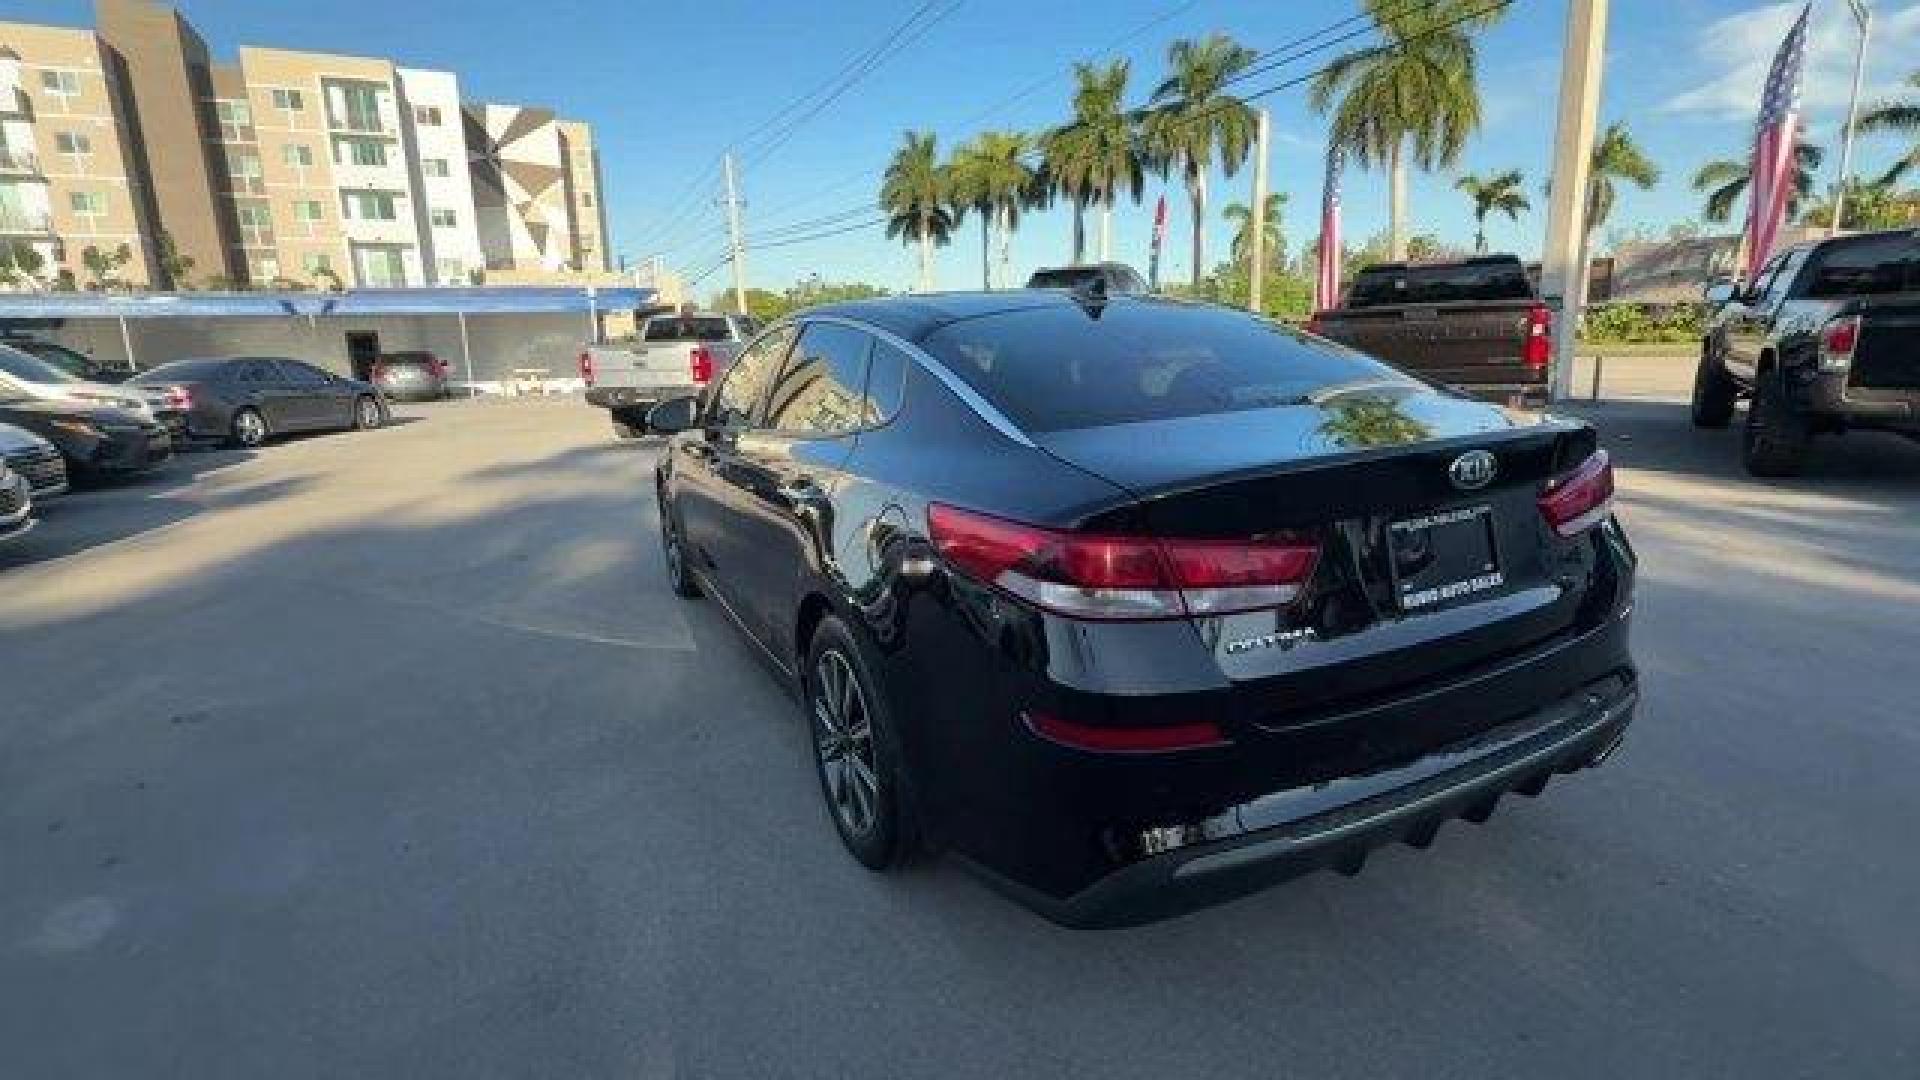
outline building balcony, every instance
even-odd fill
[[[43,176],[38,156],[33,151],[5,146],[0,146],[0,174],[38,177]]]
[[[16,237],[25,236],[50,236],[53,232],[52,219],[49,213],[0,207],[0,236]]]

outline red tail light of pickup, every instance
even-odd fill
[[[1239,539],[1195,539],[1073,533],[1042,528],[937,504],[929,508],[930,535],[937,550],[956,570],[1058,614],[1089,620],[1149,620],[1205,616],[1284,607],[1293,602],[1313,573],[1321,550],[1315,541],[1291,534]]]
[[[1548,524],[1560,536],[1571,537],[1604,520],[1611,511],[1614,481],[1609,455],[1603,448],[1596,451],[1579,466],[1548,484],[1538,498],[1540,512]]]
[[[578,361],[578,368],[585,385],[590,387],[595,385],[595,369],[591,352],[584,351],[579,354]]]
[[[1543,305],[1535,305],[1526,313],[1526,337],[1523,346],[1522,361],[1529,369],[1545,370],[1549,364],[1551,353],[1551,312]]]
[[[695,345],[691,350],[689,356],[690,373],[693,384],[704,386],[712,380],[714,372],[714,357],[711,349],[704,345]]]

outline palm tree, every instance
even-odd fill
[[[1920,97],[1906,100],[1888,100],[1874,104],[1856,121],[1855,130],[1867,133],[1899,133],[1916,137],[1915,147],[1892,165],[1879,181],[1880,186],[1888,186],[1896,183],[1920,163]],[[1920,70],[1907,76],[1906,85],[1920,91]]]
[[[1179,167],[1190,199],[1192,246],[1191,281],[1197,288],[1204,269],[1204,227],[1208,177],[1217,150],[1222,171],[1230,178],[1246,160],[1253,141],[1256,119],[1254,110],[1222,87],[1258,60],[1259,53],[1236,42],[1227,35],[1216,33],[1202,40],[1176,39],[1168,49],[1169,76],[1154,90],[1150,100],[1158,106],[1146,119],[1143,133],[1151,148],[1151,155],[1163,170]]]
[[[1517,220],[1520,213],[1530,209],[1530,202],[1521,190],[1523,179],[1519,169],[1510,169],[1483,179],[1476,174],[1469,173],[1458,178],[1455,183],[1456,188],[1465,193],[1473,204],[1473,215],[1476,222],[1475,253],[1484,253],[1486,249],[1484,226],[1487,216],[1496,210],[1504,213],[1512,220]]]
[[[905,131],[902,143],[885,172],[879,198],[881,209],[888,215],[887,236],[903,238],[913,237],[919,244],[919,290],[928,292],[933,288],[932,246],[948,244],[961,216],[951,198],[952,184],[948,169],[939,162],[934,133]]]
[[[1632,139],[1624,124],[1617,122],[1609,126],[1595,145],[1591,155],[1586,216],[1586,226],[1589,234],[1593,233],[1609,218],[1616,199],[1615,180],[1624,180],[1643,190],[1649,190],[1660,181],[1660,169]]]
[[[1406,258],[1407,232],[1406,166],[1409,155],[1426,172],[1455,165],[1466,140],[1480,127],[1481,109],[1476,80],[1476,50],[1472,34],[1498,20],[1505,7],[1476,7],[1477,0],[1439,0],[1414,6],[1393,0],[1364,0],[1365,8],[1384,36],[1380,43],[1339,57],[1312,80],[1309,100],[1317,112],[1332,113],[1330,138],[1365,168],[1384,163],[1390,175],[1389,258],[1398,260]]]
[[[1275,264],[1284,262],[1283,239],[1281,216],[1288,195],[1282,192],[1270,192],[1266,195],[1261,234],[1266,263]],[[1246,264],[1251,273],[1251,250],[1253,227],[1251,208],[1245,204],[1234,202],[1225,207],[1223,212],[1226,219],[1235,224],[1236,230],[1230,246],[1231,259],[1237,264]]]
[[[1126,188],[1136,203],[1141,197],[1147,160],[1140,135],[1138,117],[1121,108],[1131,65],[1122,59],[1103,66],[1083,62],[1075,64],[1074,120],[1041,136],[1046,171],[1059,194],[1075,201],[1074,262],[1082,261],[1084,254],[1083,208],[1090,202],[1099,202],[1102,212],[1100,258],[1110,258],[1112,212],[1118,190]]]
[[[956,152],[952,170],[956,196],[980,216],[982,231],[982,288],[993,288],[989,249],[991,233],[999,234],[1003,285],[1010,259],[1010,238],[1020,212],[1030,201],[1037,171],[1024,160],[1033,142],[1027,135],[1012,131],[990,131],[975,137]]]
[[[1695,190],[1708,193],[1703,215],[1708,222],[1722,223],[1728,221],[1734,206],[1746,191],[1751,178],[1751,162],[1747,160],[1722,159],[1707,162],[1693,176],[1692,185]],[[1794,175],[1787,196],[1787,216],[1789,220],[1797,216],[1800,208],[1813,194],[1816,174],[1824,157],[1824,148],[1806,143],[1797,143],[1794,150]]]

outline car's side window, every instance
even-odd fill
[[[734,362],[726,374],[718,392],[713,395],[706,420],[707,426],[732,429],[746,428],[752,425],[768,384],[777,374],[795,334],[794,327],[777,328],[751,344]]]
[[[877,340],[870,359],[865,392],[866,407],[874,425],[888,423],[898,413],[904,397],[907,368],[915,362],[900,348],[884,340]]]
[[[782,374],[769,395],[767,426],[775,430],[818,437],[829,437],[851,432],[876,422],[866,407],[864,392],[869,355],[875,340],[868,334],[840,323],[814,322],[807,325]]]
[[[269,383],[277,381],[279,377],[271,365],[265,361],[255,360],[244,361],[239,377],[240,381],[250,383]]]
[[[281,360],[274,363],[285,381],[297,384],[310,385],[325,382],[318,371],[294,361]]]

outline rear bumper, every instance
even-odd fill
[[[1265,794],[1200,821],[1155,830],[1165,850],[1118,869],[1071,896],[1058,899],[978,867],[993,883],[1052,920],[1071,927],[1096,928],[1138,924],[1242,896],[1287,879],[1328,867],[1355,874],[1373,849],[1400,841],[1425,848],[1445,822],[1457,817],[1483,822],[1505,793],[1538,794],[1552,776],[1598,764],[1619,744],[1638,704],[1638,686],[1631,671],[1625,670],[1594,681],[1531,713],[1388,770]]]
[[[636,387],[591,387],[585,391],[585,400],[589,405],[610,410],[646,410],[662,401],[698,394],[701,388],[690,384],[685,386]]]
[[[1848,372],[1820,372],[1804,390],[1806,406],[1817,414],[1838,418],[1850,427],[1881,428],[1906,432],[1920,432],[1920,388],[1877,388],[1848,386]]]

